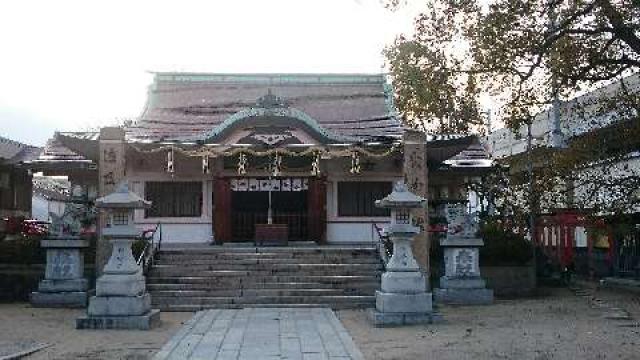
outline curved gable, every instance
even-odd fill
[[[204,143],[237,143],[239,138],[230,135],[239,131],[253,131],[256,140],[260,140],[267,145],[275,145],[293,136],[296,131],[302,131],[308,136],[298,136],[300,143],[305,143],[304,138],[310,138],[321,144],[348,142],[357,142],[356,138],[336,134],[321,126],[317,121],[301,110],[288,107],[285,101],[270,92],[257,100],[257,107],[242,110],[230,116],[204,136]]]

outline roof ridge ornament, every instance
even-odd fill
[[[274,94],[273,93],[271,88],[268,87],[267,94],[262,96],[256,100],[256,107],[261,108],[269,109],[276,108],[286,108],[290,105],[281,97]]]

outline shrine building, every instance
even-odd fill
[[[465,185],[484,175],[491,166],[489,157],[475,136],[427,137],[424,133],[405,129],[394,106],[392,89],[384,74],[247,74],[155,73],[142,112],[136,120],[121,127],[108,127],[96,132],[56,132],[39,157],[28,166],[47,175],[67,175],[72,183],[83,187],[90,199],[110,193],[120,181],[126,180],[132,190],[153,203],[150,209],[136,211],[135,221],[142,230],[162,224],[163,241],[167,243],[223,243],[281,239],[290,242],[311,241],[321,244],[371,243],[378,241],[377,229],[390,220],[388,211],[374,207],[374,202],[390,194],[393,182],[404,179],[412,191],[429,198],[432,212],[437,214],[439,202],[468,199]]]

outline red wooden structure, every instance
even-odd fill
[[[576,264],[576,255],[586,255],[589,268],[593,268],[593,264],[595,260],[596,250],[600,255],[604,252],[607,265],[611,265],[614,248],[614,242],[611,230],[603,220],[595,220],[579,210],[571,209],[557,209],[550,214],[539,216],[536,222],[536,245],[551,261],[563,267],[568,267]]]

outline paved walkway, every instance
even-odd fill
[[[198,312],[155,356],[155,360],[174,359],[226,359],[244,360],[271,359],[311,360],[320,359],[363,359],[362,355],[347,332],[330,308],[319,308],[297,309],[293,308],[248,308],[239,310],[210,310]]]

